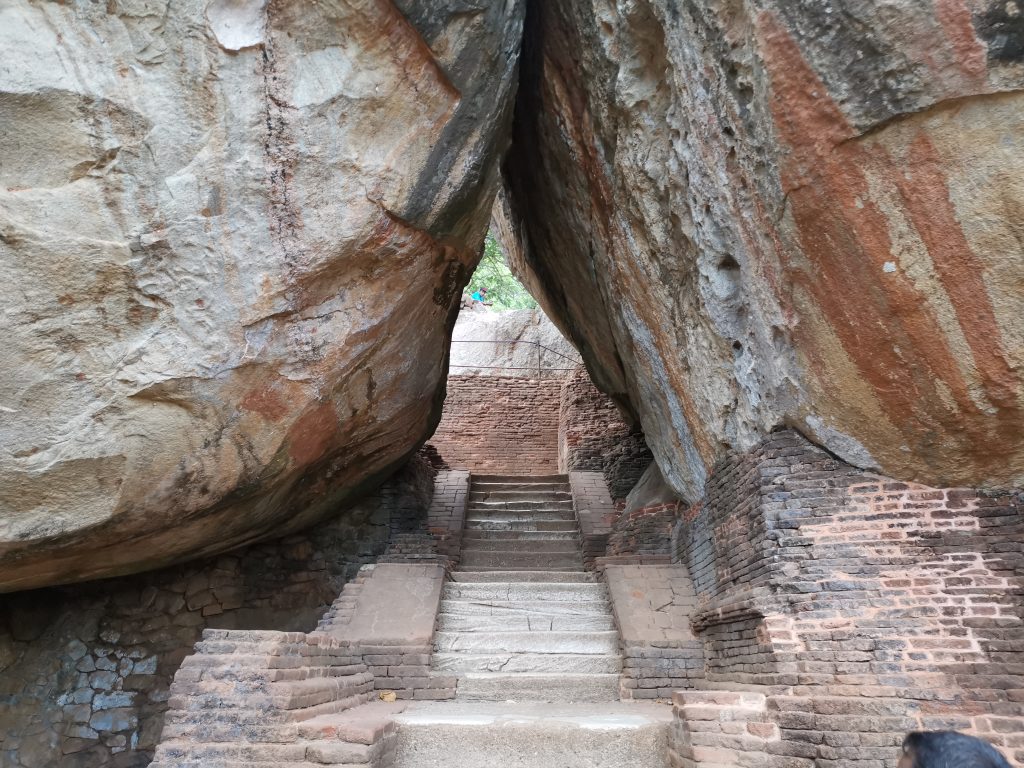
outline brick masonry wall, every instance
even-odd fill
[[[676,690],[692,687],[696,681],[704,678],[703,645],[691,630],[691,619],[696,603],[693,584],[684,565],[623,565],[605,563],[602,568],[622,646],[624,666],[620,682],[621,699],[658,699],[668,701]]]
[[[731,456],[715,467],[702,502],[685,512],[676,533],[676,557],[688,565],[699,600],[693,626],[704,644],[708,680],[717,687],[764,685],[766,721],[779,731],[759,764],[802,767],[827,765],[881,768],[892,764],[900,740],[907,730],[949,728],[979,734],[1002,749],[1018,766],[1024,763],[1024,496],[1019,492],[987,493],[966,489],[935,489],[896,481],[857,470],[823,452],[794,432],[779,432],[747,454]],[[724,736],[701,746],[743,751]],[[698,765],[680,744],[677,765]],[[677,716],[689,717],[677,701]],[[714,762],[727,762],[716,752]]]
[[[406,528],[416,507],[423,517],[430,500],[432,470],[418,459],[369,497],[333,519],[294,537],[254,545],[216,557],[130,577],[0,596],[0,765],[11,768],[123,768],[148,765],[163,724],[172,677],[205,628],[308,631],[363,564],[375,562],[386,547],[391,530]]]
[[[584,564],[589,569],[594,567],[596,559],[605,554],[608,540],[616,514],[616,510],[601,473],[590,471],[572,471],[568,474],[574,509],[580,527]]]
[[[501,376],[456,376],[448,377],[447,394],[440,423],[429,443],[438,453],[446,465],[454,470],[469,470],[477,473],[544,474],[558,473],[558,437],[559,407],[562,380],[539,380]]]
[[[671,551],[673,531],[680,511],[678,502],[651,504],[632,510],[621,510],[615,522],[607,543],[607,556],[640,555],[670,555]]]
[[[624,499],[653,459],[640,430],[627,424],[613,401],[594,387],[584,367],[580,365],[565,383],[561,394],[558,445],[560,471],[601,471],[613,499]]]

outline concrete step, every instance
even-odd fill
[[[545,483],[557,483],[568,484],[568,475],[562,474],[532,475],[481,474],[471,474],[471,485],[487,483],[522,484]]]
[[[450,576],[451,580],[459,583],[516,582],[583,583],[596,582],[597,578],[595,574],[590,572],[573,572],[534,570],[530,571],[520,571],[516,570],[479,572],[462,570],[453,572]]]
[[[607,590],[604,584],[595,582],[589,583],[546,583],[542,582],[504,583],[498,582],[486,583],[449,582],[444,585],[442,596],[443,600],[504,601],[521,602],[542,607],[539,601],[602,601],[607,599]]]
[[[517,674],[491,673],[474,673],[460,675],[458,685],[457,700],[482,701],[591,702],[606,702],[619,700],[620,674],[521,673]]]
[[[471,537],[463,539],[463,552],[506,551],[544,553],[581,553],[580,543],[574,538],[566,539],[517,539],[507,538],[495,539]]]
[[[439,631],[434,633],[433,644],[435,651],[443,653],[456,652],[480,654],[530,653],[604,655],[617,653],[619,649],[618,632],[612,631],[507,631],[489,632]]]
[[[502,653],[498,654],[449,652],[435,652],[432,657],[432,671],[442,673],[460,675],[467,672],[536,673],[543,672],[565,674],[618,674],[622,667],[622,658],[618,655],[577,654],[569,653]]]
[[[438,617],[437,630],[445,632],[467,632],[568,631],[609,631],[615,629],[612,616],[547,615],[541,616],[528,614],[499,616],[485,616],[441,613]]]
[[[667,737],[671,716],[670,708],[636,704],[507,704],[450,702],[416,703],[397,716],[397,738],[395,768],[479,768],[484,765],[505,768],[664,768],[668,765]]]
[[[582,568],[583,562],[580,552],[566,553],[540,553],[503,550],[501,551],[475,551],[463,552],[460,559],[460,566],[480,566],[505,569],[520,569],[526,567],[550,568],[571,567],[577,566]]]
[[[538,520],[532,517],[523,519],[512,519],[504,515],[488,515],[466,520],[465,531],[508,531],[531,532],[570,532],[574,534],[578,532],[578,526],[575,518],[562,517],[554,520]]]
[[[484,530],[466,529],[463,536],[462,542],[503,540],[516,541],[568,541],[579,544],[579,536],[575,530],[555,531],[511,530]]]
[[[605,616],[610,614],[610,606],[606,600],[577,601],[546,601],[542,604],[505,601],[444,600],[441,605],[441,612],[459,615],[491,616],[495,617],[508,616],[535,616],[539,618],[571,615],[586,616]]]

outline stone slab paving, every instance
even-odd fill
[[[615,702],[580,704],[446,702],[426,706],[415,704],[396,716],[397,730],[394,768],[480,768],[485,765],[509,768],[661,768],[667,765],[667,732],[672,712],[666,707],[640,703],[624,704]]]

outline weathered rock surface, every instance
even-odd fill
[[[529,376],[543,378],[566,378],[579,362],[579,354],[540,310],[527,309],[506,311],[464,310],[459,314],[452,337],[450,372],[456,375]]]
[[[13,0],[0,7],[0,291],[3,297],[0,393],[0,590],[12,590],[152,568],[302,528],[393,468],[429,431],[439,409],[450,328],[488,223],[499,157],[507,142],[524,4],[436,4],[420,0],[128,2],[55,4]]]
[[[1024,9],[1017,0],[816,1],[552,0],[537,4],[528,21],[513,151],[506,166],[517,220],[508,229],[529,235],[518,254],[529,267],[524,277],[550,314],[579,346],[598,385],[634,407],[667,481],[688,500],[699,498],[710,467],[729,447],[748,448],[775,425],[790,424],[853,464],[936,485],[1020,485],[1024,477]]]

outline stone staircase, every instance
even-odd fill
[[[569,485],[566,476],[515,477],[473,476],[460,565],[444,588],[434,641],[433,674],[454,675],[458,680],[456,702],[414,703],[397,716],[396,768],[477,768],[485,764],[506,768],[641,768],[666,766],[668,708],[645,704],[624,704],[617,701],[622,657],[605,586],[584,569],[580,541]]]
[[[438,672],[457,676],[459,700],[521,700],[557,702],[604,702],[616,700],[622,660],[605,587],[584,569],[569,486],[564,476],[521,477],[473,476],[460,565],[445,588],[434,643],[433,669]]]
[[[445,584],[443,567],[424,565],[377,565],[348,584],[314,633],[209,630],[176,674],[162,738],[152,766],[156,768],[309,768],[328,765],[367,768],[550,768],[665,768],[668,755],[669,707],[617,701],[622,658],[605,585],[584,569],[572,497],[565,476],[522,477],[474,476],[462,539],[461,564]]]

